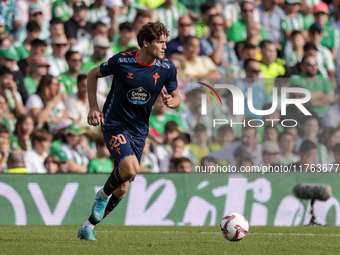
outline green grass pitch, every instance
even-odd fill
[[[97,235],[95,235],[99,242],[87,242],[77,238],[77,232],[80,226],[0,226],[0,254],[83,254],[99,255],[104,254],[218,254],[244,254],[251,255],[262,254],[340,254],[340,228],[331,226],[315,227],[310,226],[292,227],[254,227],[250,226],[250,230],[246,238],[238,242],[231,242],[224,239],[219,231],[219,227],[155,227],[111,226],[96,226]]]

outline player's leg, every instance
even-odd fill
[[[119,186],[116,190],[114,190],[110,199],[105,209],[105,213],[104,214],[103,219],[116,208],[127,192],[129,188],[130,182],[128,181]]]

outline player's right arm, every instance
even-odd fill
[[[104,121],[104,116],[102,112],[100,110],[98,106],[97,99],[97,86],[98,78],[99,78],[103,77],[100,72],[100,67],[98,66],[94,68],[88,73],[87,82],[87,87],[89,104],[90,110],[88,116],[88,124],[94,126],[96,126],[102,123],[103,125]]]

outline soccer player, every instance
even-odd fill
[[[106,62],[92,69],[88,75],[88,93],[90,109],[88,116],[88,124],[94,126],[101,124],[105,142],[114,160],[114,169],[104,186],[97,194],[90,217],[83,225],[78,232],[78,237],[90,241],[96,241],[92,229],[117,206],[127,191],[130,183],[139,171],[142,153],[149,130],[149,118],[152,107],[159,93],[162,93],[163,101],[166,106],[173,109],[178,108],[181,102],[177,88],[176,69],[172,61],[164,58],[164,54],[169,33],[162,22],[149,22],[140,29],[137,36],[138,44],[141,50],[134,52],[122,52],[115,55]],[[113,82],[102,112],[98,108],[96,95],[98,78],[113,75]],[[163,84],[167,90],[167,94],[162,91]]]

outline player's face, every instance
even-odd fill
[[[153,40],[151,44],[149,45],[148,50],[149,54],[153,55],[155,58],[160,59],[164,58],[165,57],[165,53],[167,38],[165,35],[163,35],[157,40],[158,39]]]

